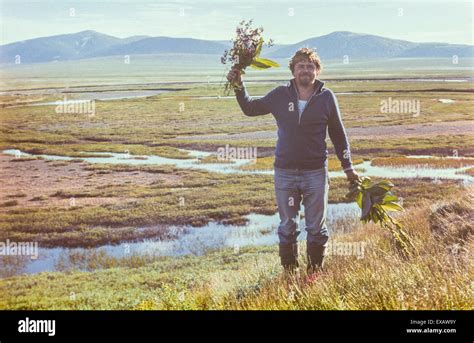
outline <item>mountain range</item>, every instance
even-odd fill
[[[37,38],[7,44],[0,46],[0,63],[15,63],[16,56],[20,56],[22,63],[34,63],[72,60],[121,55],[172,54],[201,54],[220,55],[232,45],[230,41],[167,37],[133,36],[126,38],[119,38],[91,30],[87,30],[76,33]],[[342,59],[346,54],[351,60],[364,59],[387,58],[430,58],[451,57],[455,55],[459,57],[474,57],[474,46],[457,44],[441,43],[420,43],[388,38],[380,36],[342,31],[337,31],[325,35],[311,38],[292,44],[278,45],[263,48],[262,56],[283,59],[291,57],[299,47],[314,47],[322,59]]]

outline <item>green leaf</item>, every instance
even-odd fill
[[[374,185],[383,188],[388,191],[392,189],[394,186],[395,185],[391,182],[387,180],[383,180]]]
[[[249,66],[255,65],[253,64],[260,66],[266,66],[266,68],[276,67],[280,67],[280,65],[276,62],[269,59],[259,57],[255,57],[253,60],[251,65]]]
[[[380,205],[384,210],[389,211],[403,211],[404,209],[403,207],[398,204],[394,202],[387,202],[389,203],[385,203],[381,205]]]
[[[373,219],[374,223],[378,223],[381,219],[380,213],[379,212],[377,204],[375,207],[374,205],[374,212]]]
[[[360,208],[362,209],[362,199],[363,195],[362,192],[359,192],[357,195],[355,200],[359,207]]]
[[[403,207],[397,203],[398,197],[391,193],[391,189],[395,186],[389,181],[385,180],[373,185],[369,177],[361,177],[359,181],[356,181],[356,185],[350,185],[348,196],[355,196],[355,201],[362,210],[360,221],[365,224],[371,222],[377,223],[384,229],[389,231],[396,243],[397,249],[400,249],[404,257],[409,257],[414,246],[408,234],[403,230],[402,226],[398,223],[389,215],[388,211],[404,211]]]
[[[369,188],[371,183],[371,179],[368,177],[362,177],[362,182],[361,184],[362,188]]]
[[[254,69],[267,69],[271,68],[271,67],[259,62],[255,61],[253,61],[249,66]]]
[[[398,197],[390,193],[388,193],[384,196],[383,201],[383,203],[391,202],[395,202],[398,201]]]

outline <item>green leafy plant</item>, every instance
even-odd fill
[[[403,256],[408,257],[413,253],[414,246],[410,238],[401,225],[389,215],[389,211],[404,211],[403,207],[397,203],[398,197],[392,193],[393,184],[389,181],[385,180],[375,183],[373,183],[369,177],[361,177],[351,184],[349,191],[346,195],[347,199],[355,201],[362,211],[360,220],[365,223],[371,222],[378,223],[383,228],[389,231],[394,239],[397,249],[401,252]]]
[[[265,58],[259,57],[264,44],[264,40],[260,33],[264,32],[262,27],[254,29],[251,27],[252,23],[252,20],[247,22],[241,21],[236,29],[236,38],[231,40],[233,46],[230,50],[225,50],[223,55],[221,58],[221,63],[226,64],[227,62],[231,63],[231,67],[240,71],[241,74],[245,74],[245,68],[250,67],[256,69],[266,69],[281,66],[276,62]],[[240,89],[240,85],[234,80],[225,84],[225,91],[227,94],[233,89]],[[273,45],[273,41],[271,39],[265,44],[269,47]]]

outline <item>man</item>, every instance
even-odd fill
[[[240,85],[240,89],[235,90],[236,98],[244,114],[248,116],[256,116],[272,113],[276,120],[278,128],[278,139],[275,152],[274,177],[276,198],[280,217],[280,224],[278,228],[279,244],[279,253],[282,265],[286,271],[295,271],[298,267],[298,252],[297,237],[300,233],[297,226],[301,200],[303,200],[307,237],[308,274],[312,274],[322,269],[324,256],[328,240],[328,232],[326,221],[329,185],[326,143],[326,130],[334,146],[336,154],[349,181],[352,182],[358,179],[358,175],[353,169],[347,136],[343,125],[336,97],[330,89],[323,87],[325,83],[317,79],[322,68],[320,58],[313,49],[303,48],[298,50],[288,64],[294,78],[286,85],[277,87],[260,99],[253,99],[249,97],[239,71],[233,68],[226,77],[230,81],[234,80]]]

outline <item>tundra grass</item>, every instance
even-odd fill
[[[390,235],[374,224],[366,224],[357,230],[342,236],[334,236],[334,242],[366,242],[366,247],[361,258],[354,256],[335,253],[328,256],[324,271],[314,281],[308,281],[304,271],[304,245],[301,250],[302,272],[293,276],[287,276],[282,273],[278,260],[277,246],[243,247],[237,251],[229,249],[211,251],[203,256],[187,256],[179,258],[166,257],[145,263],[111,264],[112,268],[89,272],[49,272],[0,279],[0,309],[121,309],[150,310],[159,309],[196,310],[200,309],[275,310],[405,310],[409,309],[432,310],[472,310],[474,306],[471,294],[472,273],[467,252],[472,248],[472,227],[460,241],[460,249],[453,250],[448,240],[436,233],[430,217],[442,222],[450,237],[459,239],[456,227],[461,226],[469,228],[468,216],[472,214],[472,190],[466,190],[451,197],[445,198],[444,203],[453,208],[463,208],[461,217],[453,212],[439,211],[428,202],[421,201],[400,218],[417,249],[415,255],[409,259],[402,258],[390,240]],[[459,217],[455,223],[450,223],[455,216]]]

